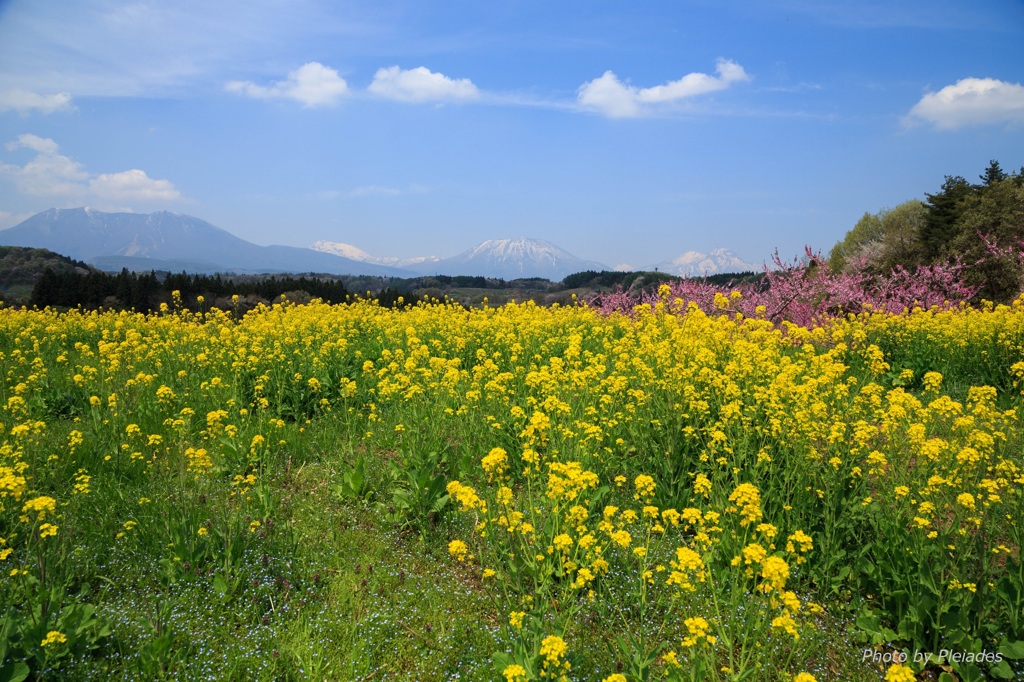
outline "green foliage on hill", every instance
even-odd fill
[[[912,200],[874,214],[866,213],[830,252],[829,265],[838,270],[858,268],[877,273],[886,273],[898,266],[909,268],[918,266],[959,261],[965,265],[964,276],[967,282],[979,287],[978,297],[1004,303],[1019,294],[1024,271],[1022,260],[1013,254],[1024,252],[1024,169],[1007,174],[994,159],[975,184],[959,176],[947,176],[938,191],[926,195],[926,201]]]
[[[628,289],[638,278],[642,278],[649,284],[680,280],[682,277],[662,272],[655,272],[633,271],[628,272],[610,271],[603,271],[599,272],[591,270],[573,274],[566,277],[562,282],[562,286],[567,289],[573,289],[586,287],[595,288],[611,288],[619,286]]]
[[[84,274],[93,270],[87,264],[50,251],[46,249],[11,246],[0,246],[0,289],[6,290],[12,287],[25,285],[32,286],[42,277],[47,268],[57,273],[76,272]]]

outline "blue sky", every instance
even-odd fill
[[[196,215],[255,243],[306,246],[319,239],[350,243],[378,256],[453,255],[485,239],[527,236],[547,239],[583,258],[642,267],[688,251],[727,247],[749,262],[796,255],[807,244],[827,251],[866,211],[873,212],[937,190],[946,174],[976,179],[993,158],[1009,171],[1024,166],[1024,4],[1017,0],[868,0],[864,1],[760,0],[433,2],[282,0],[141,2],[0,0],[0,228],[54,206],[147,212],[165,209]]]

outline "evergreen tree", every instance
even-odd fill
[[[989,166],[980,178],[982,180],[985,187],[991,187],[996,184],[1005,180],[1009,177],[1007,175],[1001,168],[999,162],[995,160],[991,160]]]
[[[940,192],[933,194],[926,194],[927,200],[925,204],[928,210],[921,231],[921,241],[924,252],[924,259],[929,262],[934,262],[947,255],[950,243],[958,231],[957,225],[962,202],[977,190],[961,176],[946,176]]]

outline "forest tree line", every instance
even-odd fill
[[[330,303],[342,303],[350,296],[342,280],[328,278],[283,276],[232,278],[221,275],[137,273],[125,269],[116,274],[93,270],[86,272],[67,270],[59,273],[47,267],[33,288],[30,304],[41,308],[47,306],[69,308],[80,306],[89,309],[105,308],[120,309],[133,309],[139,312],[149,312],[160,309],[160,303],[172,303],[172,292],[180,292],[180,305],[192,309],[215,306],[222,309],[235,308],[250,309],[260,302],[273,302],[283,295],[295,302],[306,302],[315,297]]]

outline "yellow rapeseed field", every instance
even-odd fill
[[[160,631],[138,636],[95,609],[97,587],[118,578],[99,556],[122,551],[154,565],[154,585],[198,581],[226,606],[259,601],[240,571],[249,550],[282,534],[277,470],[303,454],[305,431],[327,424],[337,446],[324,459],[356,452],[370,482],[345,478],[352,497],[411,542],[439,545],[465,584],[491,598],[496,644],[483,679],[742,679],[813,680],[839,673],[815,632],[842,626],[856,660],[867,650],[878,679],[909,679],[928,666],[970,679],[1019,675],[1024,654],[1024,570],[1021,563],[1024,468],[1020,419],[1024,353],[1024,298],[1009,306],[851,315],[810,329],[727,313],[711,317],[680,300],[632,316],[605,316],[584,306],[542,308],[529,303],[472,309],[436,302],[389,310],[370,303],[263,306],[239,319],[232,310],[191,313],[168,308],[157,315],[0,309],[0,600],[11,613],[4,627],[6,666],[72,671],[109,656],[111,639],[144,649]],[[151,668],[175,671],[172,653],[153,654]]]

